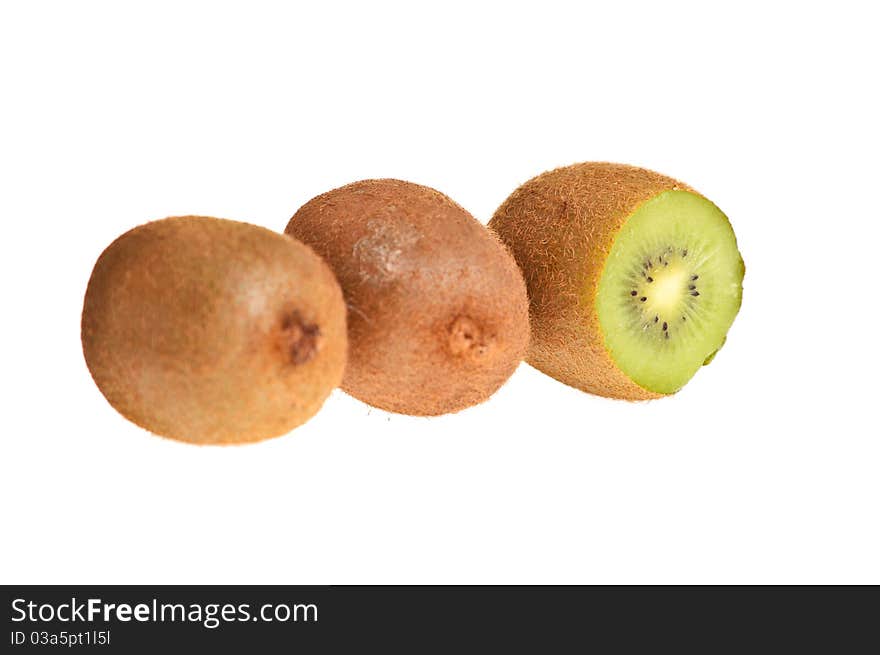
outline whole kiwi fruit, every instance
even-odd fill
[[[522,275],[503,243],[465,210],[439,191],[406,181],[381,179],[356,182],[313,198],[296,212],[285,231],[314,248],[332,267],[342,287],[348,308],[350,355],[341,388],[374,407],[409,415],[436,415],[454,412],[484,401],[510,377],[525,354],[529,338],[528,303]]]
[[[528,363],[567,384],[598,395],[631,400],[651,399],[677,392],[701,366],[710,362],[723,343],[741,304],[744,267],[733,231],[726,216],[716,206],[682,182],[645,169],[615,163],[584,163],[553,170],[531,179],[514,191],[497,210],[489,225],[510,248],[525,277],[529,293],[532,334]]]
[[[345,307],[341,291],[330,269],[311,249],[291,238],[254,225],[209,217],[172,217],[142,225],[118,237],[98,258],[86,291],[82,319],[82,344],[88,368],[103,395],[123,416],[155,434],[198,444],[226,444],[252,442],[284,434],[312,417],[342,378],[347,346]]]

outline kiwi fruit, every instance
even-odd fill
[[[315,249],[330,265],[340,282],[348,308],[350,355],[341,388],[356,398],[381,409],[411,415],[437,415],[457,411],[484,401],[508,379],[525,355],[529,338],[528,303],[523,276],[501,241],[458,204],[434,189],[401,180],[381,179],[356,182],[313,198],[296,212],[285,231]]]
[[[93,270],[85,297],[82,319],[82,345],[89,370],[103,395],[123,416],[157,435],[199,444],[226,444],[252,442],[284,434],[312,417],[342,378],[347,349],[346,312],[342,293],[329,267],[308,247],[287,236],[245,223],[208,217],[189,216],[169,218],[145,224],[122,235],[102,253]]]
[[[509,247],[524,274],[529,293],[532,336],[527,362],[568,385],[602,396],[632,400],[652,399],[677,392],[719,350],[741,305],[744,267],[729,220],[714,204],[681,182],[645,169],[613,163],[582,163],[543,173],[522,185],[499,207],[489,224]]]

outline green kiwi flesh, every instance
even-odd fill
[[[744,266],[738,250],[734,233],[727,218],[714,204],[697,194],[681,190],[671,190],[659,194],[640,205],[629,217],[615,238],[599,281],[595,305],[606,348],[615,365],[641,387],[655,393],[670,394],[680,389],[701,366],[708,363],[722,345],[741,304]]]

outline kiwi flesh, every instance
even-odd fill
[[[299,209],[288,224],[286,232],[310,245],[330,264],[339,279],[348,307],[350,355],[341,388],[357,398],[380,409],[411,415],[437,415],[457,411],[484,401],[508,379],[525,355],[529,336],[527,295],[521,272],[500,240],[454,201],[434,189],[400,180],[384,179],[356,182],[318,196]]]
[[[655,172],[631,166],[609,163],[584,163],[549,171],[523,184],[498,209],[489,224],[510,248],[524,273],[529,293],[533,336],[527,361],[556,379],[583,390],[603,396],[633,400],[651,399],[677,392],[720,349],[741,304],[744,267],[730,223],[720,209],[685,184]]]
[[[343,375],[347,344],[344,301],[338,284],[328,266],[309,248],[291,238],[257,226],[218,218],[187,216],[154,221],[127,232],[112,243],[97,260],[87,288],[82,318],[82,343],[86,361],[95,382],[110,404],[129,420],[158,435],[199,444],[225,444],[253,442],[287,433],[314,415]]]

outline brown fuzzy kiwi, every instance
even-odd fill
[[[599,285],[615,239],[631,215],[646,202],[670,191],[688,192],[709,203],[686,185],[666,176],[644,169],[620,164],[591,162],[556,169],[533,178],[517,189],[498,209],[489,224],[510,248],[524,273],[529,293],[532,339],[527,361],[540,370],[569,385],[598,395],[631,400],[653,399],[674,391],[657,392],[640,385],[618,367],[608,350],[596,305]],[[669,337],[667,323],[652,316],[639,328]],[[632,303],[636,308],[646,297],[626,287],[621,307],[633,296]],[[699,293],[683,291],[687,301],[698,301]],[[731,285],[731,297],[737,292]]]
[[[169,218],[145,224],[122,235],[103,252],[94,268],[85,297],[82,321],[82,341],[86,362],[97,385],[113,407],[136,424],[159,435],[198,444],[226,444],[252,442],[284,434],[309,419],[341,380],[347,349],[345,307],[341,291],[330,269],[311,249],[289,237],[253,225],[216,218],[188,216]]]
[[[398,180],[384,179],[357,182],[315,197],[296,212],[285,231],[312,246],[331,265],[340,281],[348,307],[350,356],[341,388],[364,402],[386,410],[413,415],[435,415],[454,412],[484,401],[505,382],[525,355],[529,336],[527,295],[521,273],[502,242],[460,206],[434,189]]]

